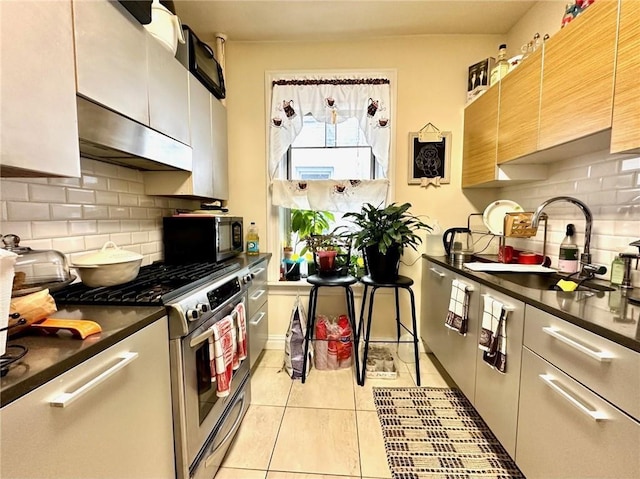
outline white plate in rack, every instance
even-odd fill
[[[515,202],[510,200],[498,200],[488,205],[483,212],[483,220],[484,224],[491,233],[495,235],[504,235],[504,221],[506,213],[515,212],[523,212],[523,208]]]

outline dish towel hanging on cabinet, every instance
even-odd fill
[[[501,373],[506,373],[507,347],[507,341],[506,326],[509,309],[502,303],[492,298],[488,295],[485,295],[481,330],[479,342],[479,348],[484,351],[483,355],[483,359],[487,364]]]
[[[463,335],[466,335],[468,328],[468,313],[470,296],[471,290],[470,286],[463,282],[456,279],[452,283],[452,287],[448,313],[445,322],[445,326],[458,332]]]

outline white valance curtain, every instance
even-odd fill
[[[385,200],[389,182],[386,178],[389,165],[391,107],[389,79],[383,78],[319,78],[305,77],[273,81],[272,86],[272,96],[270,122],[270,146],[269,171],[272,184],[272,201],[274,205],[296,208],[326,210],[342,212],[353,211],[355,203],[358,211],[362,203],[382,204]],[[378,168],[384,179],[375,180],[357,179],[321,180],[285,180],[279,175],[285,154],[303,127],[303,117],[310,113],[316,121],[334,124],[353,118],[357,119],[368,143],[371,147]]]

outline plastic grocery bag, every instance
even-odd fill
[[[289,375],[293,379],[298,379],[302,378],[304,354],[304,345],[307,328],[307,318],[299,297],[297,297],[294,305],[288,330],[285,339],[285,352],[284,367]],[[307,362],[306,374],[308,374],[312,363],[313,355],[313,350],[311,342],[309,348]]]

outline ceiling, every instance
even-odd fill
[[[202,41],[212,42],[216,33],[224,33],[230,41],[341,41],[393,36],[433,34],[505,34],[537,2],[522,0],[475,1],[451,0],[282,0],[174,0],[175,9],[182,22],[190,26]]]

